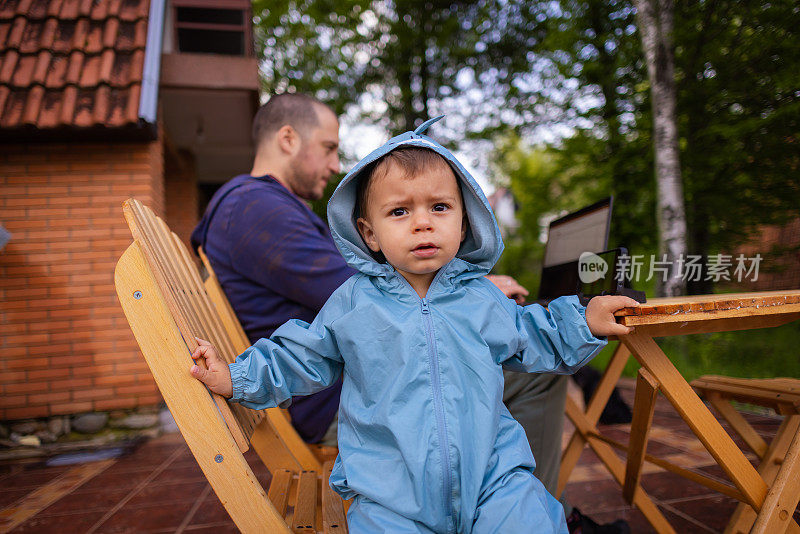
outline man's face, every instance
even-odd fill
[[[453,172],[445,163],[427,169],[413,177],[408,177],[394,164],[385,175],[377,178],[368,186],[366,216],[358,220],[359,229],[366,243],[372,251],[383,253],[387,261],[399,271],[420,294],[425,294],[437,271],[455,256],[467,232],[460,190]]]
[[[291,162],[291,175],[288,180],[291,190],[300,197],[307,200],[316,200],[322,197],[328,181],[332,175],[340,172],[340,165],[338,152],[339,140],[339,124],[336,115],[326,108],[317,105],[316,109],[320,125],[307,133],[307,137],[301,141],[301,146],[298,153]]]

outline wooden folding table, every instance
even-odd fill
[[[617,312],[619,323],[636,327],[634,332],[619,338],[620,342],[585,412],[581,411],[574,402],[567,398],[566,413],[576,428],[562,457],[557,494],[562,493],[584,447],[587,443],[621,486],[626,500],[638,507],[658,532],[676,532],[639,484],[642,464],[646,460],[747,504],[760,512],[768,491],[767,484],[652,338],[657,337],[739,330],[778,326],[800,318],[800,290],[786,291],[695,296],[653,299],[637,308],[628,308]],[[650,424],[658,390],[666,397],[732,482],[733,486],[645,454]],[[631,354],[642,365],[638,373],[629,443],[624,446],[600,434],[596,426],[602,411]],[[627,449],[627,464],[614,453],[614,447]],[[790,531],[800,531],[793,522]]]

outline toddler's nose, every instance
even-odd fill
[[[428,231],[432,229],[431,220],[427,213],[423,213],[416,216],[414,220],[414,224],[413,228],[415,233],[423,231]]]

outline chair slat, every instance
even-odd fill
[[[348,532],[345,513],[341,497],[333,491],[329,484],[329,480],[333,462],[329,461],[324,464],[321,492],[322,492],[322,514],[323,530],[324,534],[345,534]]]
[[[288,469],[279,470],[272,474],[272,480],[269,489],[268,497],[273,504],[280,515],[285,517],[289,497],[289,493],[293,477],[293,472]]]
[[[297,495],[294,511],[292,528],[294,532],[301,533],[316,533],[316,516],[318,496],[317,490],[319,482],[316,471],[301,471],[299,475]]]

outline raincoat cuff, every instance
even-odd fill
[[[242,363],[238,362],[233,362],[229,367],[232,383],[232,397],[228,400],[239,403],[245,400],[244,396],[247,389],[247,384],[249,381],[247,378],[246,366]]]

